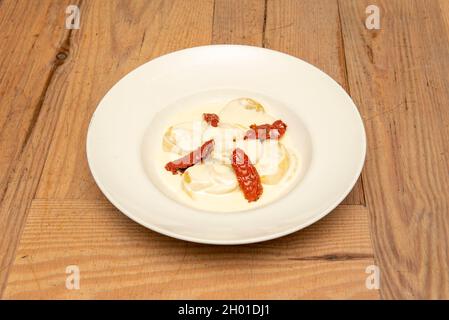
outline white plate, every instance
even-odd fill
[[[92,118],[87,135],[87,157],[93,177],[104,194],[116,207],[133,220],[153,230],[169,236],[194,242],[216,244],[242,244],[269,240],[297,231],[319,220],[337,206],[351,190],[361,172],[365,158],[366,142],[364,127],[357,109],[352,100],[338,84],[323,72],[304,61],[282,53],[256,47],[229,45],[215,45],[185,49],[155,59],[139,67],[120,80],[106,95],[100,103]],[[291,129],[296,126],[289,124],[290,118],[299,119],[305,138],[302,149],[303,157],[307,163],[301,179],[291,191],[279,200],[257,209],[230,213],[208,212],[197,210],[176,202],[162,192],[145,167],[143,147],[147,131],[154,118],[183,102],[246,96],[283,106],[280,111]],[[153,142],[160,145],[160,140]]]

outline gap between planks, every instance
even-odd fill
[[[106,199],[101,200],[91,199],[56,199],[38,198],[34,198],[31,203],[30,209],[62,208],[86,208],[91,209],[95,208],[110,209],[114,209],[118,210],[113,204]],[[363,205],[341,204],[335,210],[358,210],[367,212],[367,208]]]

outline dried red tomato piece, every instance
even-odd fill
[[[215,114],[211,113],[203,113],[203,119],[209,124],[214,127],[217,127],[219,122],[219,116]]]
[[[259,199],[263,192],[263,188],[261,182],[260,177],[256,169],[252,164],[247,156],[242,149],[236,148],[232,154],[232,166],[234,170],[240,187],[246,199],[250,202],[255,201]]]
[[[212,151],[214,146],[214,141],[213,139],[206,142],[200,147],[181,158],[171,162],[169,162],[165,165],[165,169],[175,174],[179,172],[184,172],[188,168],[208,157]]]
[[[253,124],[249,127],[252,128],[245,133],[244,139],[258,139],[262,140],[271,139],[280,139],[286,133],[287,125],[281,120],[277,120],[271,124],[265,124],[259,125]]]

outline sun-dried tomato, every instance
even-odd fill
[[[200,147],[181,158],[171,162],[169,162],[165,165],[165,169],[175,174],[179,172],[184,172],[188,168],[208,157],[212,151],[214,146],[214,141],[213,139],[206,142]]]
[[[253,124],[249,127],[252,128],[245,133],[244,139],[258,139],[262,140],[271,139],[280,139],[286,133],[287,125],[281,120],[277,120],[271,124],[265,124],[259,125]]]
[[[214,127],[217,127],[219,122],[219,116],[215,114],[211,113],[203,113],[203,119],[209,124]]]
[[[245,198],[250,202],[255,201],[259,199],[263,192],[263,188],[261,182],[260,177],[256,169],[252,164],[249,158],[242,149],[236,148],[232,154],[232,166],[235,172],[240,188],[243,193]]]

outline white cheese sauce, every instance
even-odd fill
[[[275,114],[268,114],[263,106],[254,100],[246,98],[240,98],[225,104],[212,104],[185,109],[170,116],[169,123],[172,125],[165,129],[162,141],[156,141],[161,147],[151,154],[156,168],[160,168],[157,172],[166,192],[170,193],[171,197],[180,202],[201,210],[217,212],[233,212],[256,208],[274,201],[288,192],[297,181],[297,176],[300,171],[301,161],[299,153],[295,147],[289,134],[288,119],[277,118]],[[257,201],[248,203],[239,187],[235,174],[231,165],[231,153],[237,147],[243,149],[259,173],[263,187],[263,193]],[[189,168],[182,174],[173,174],[164,168],[168,162],[178,159],[201,146],[201,144],[214,138],[214,149],[207,161],[195,165]],[[262,141],[251,139],[243,140],[244,136],[251,124],[270,124],[279,119],[287,124],[287,132],[279,141],[275,139]],[[221,118],[218,127],[213,127],[202,120],[203,113],[215,113]]]

